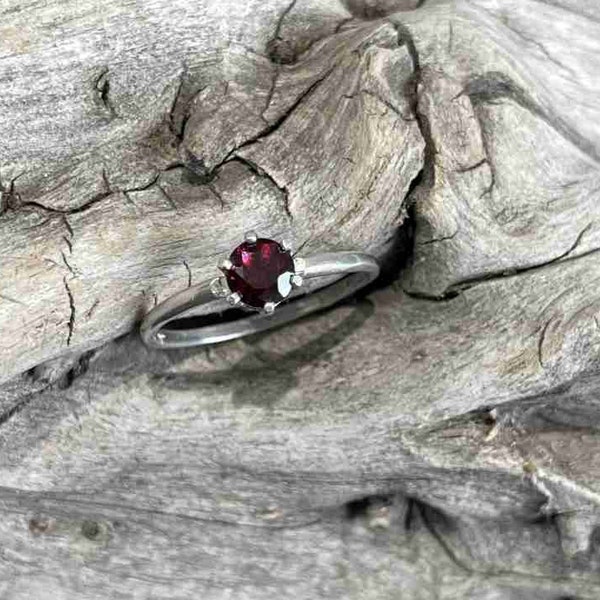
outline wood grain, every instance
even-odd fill
[[[39,124],[57,137],[46,140],[49,146],[59,146],[60,173],[52,170],[49,156],[43,170],[36,167],[36,152],[29,154],[28,169],[21,174],[19,153],[27,152],[28,139],[45,139],[42,131],[18,130],[28,122],[40,120],[27,111],[42,109],[26,98],[32,89],[26,78],[19,79],[20,102],[9,105],[15,115],[5,128],[11,143],[3,147],[6,209],[0,220],[3,259],[0,269],[3,284],[0,308],[4,333],[0,348],[2,380],[61,354],[88,350],[131,329],[147,309],[188,283],[188,268],[196,282],[212,278],[217,263],[248,228],[273,236],[287,235],[300,246],[312,249],[353,247],[384,255],[405,215],[405,195],[423,163],[423,143],[405,98],[393,86],[406,84],[413,72],[406,48],[399,46],[395,28],[382,23],[341,32],[314,46],[297,65],[276,67],[266,58],[241,46],[221,48],[206,68],[179,65],[163,72],[138,66],[133,74],[122,81],[108,70],[94,85],[109,112],[112,134],[99,132],[96,122],[72,111],[69,122]],[[70,95],[63,100],[79,110],[86,101],[97,110],[98,94]],[[71,64],[48,77],[76,78],[79,74]],[[84,18],[74,39],[90,35]],[[65,135],[73,140],[67,145],[58,143]],[[150,88],[138,78],[152,78]],[[295,150],[283,149],[294,140]],[[84,157],[77,144],[87,147]],[[277,156],[277,169],[269,162]],[[186,52],[199,53],[193,45]],[[213,48],[203,50],[210,58]]]

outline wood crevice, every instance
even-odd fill
[[[75,304],[74,297],[66,276],[63,279],[65,289],[68,297],[69,311],[69,315],[67,323],[67,327],[68,331],[66,342],[66,347],[70,346],[72,339],[74,331],[76,315],[76,309]]]
[[[492,272],[480,277],[476,277],[452,284],[446,291],[439,295],[430,295],[425,293],[412,291],[405,289],[404,293],[414,298],[438,301],[442,301],[451,300],[462,293],[475,287],[481,284],[499,280],[512,278],[554,266],[558,263],[562,264],[567,262],[585,258],[600,252],[600,248],[594,248],[576,255],[577,256],[569,256],[576,250],[585,234],[594,225],[591,223],[584,227],[572,244],[564,251],[559,255],[541,263],[520,268],[509,269],[497,272]],[[454,236],[449,236],[449,239]]]

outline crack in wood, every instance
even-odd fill
[[[435,510],[422,502],[414,500],[420,517],[426,528],[439,545],[449,559],[458,567],[462,570],[471,574],[476,572],[473,568],[465,563],[458,557],[449,544],[434,524],[431,515],[431,511]]]
[[[556,264],[581,259],[600,252],[600,248],[595,248],[572,257],[570,256],[577,248],[586,232],[594,225],[590,222],[578,235],[574,242],[564,252],[550,260],[539,264],[497,272],[493,272],[480,277],[476,277],[459,282],[451,285],[443,294],[436,296],[404,290],[404,293],[412,297],[436,301],[452,299],[463,292],[483,283],[520,276],[527,273],[536,271],[556,265]]]
[[[15,188],[15,182],[27,172],[23,171],[16,176],[9,180],[9,182],[7,186],[2,183],[2,179],[0,177],[0,215],[10,209],[14,209],[16,204],[20,203],[21,199],[20,195]]]
[[[293,215],[290,208],[290,203],[289,192],[286,186],[279,184],[272,175],[251,160],[244,156],[237,155],[230,161],[238,161],[246,166],[259,177],[266,179],[276,187],[281,192],[284,210],[290,221],[293,221]]]
[[[454,239],[457,235],[459,231],[458,228],[455,232],[449,235],[418,242],[416,242],[416,246],[425,246],[437,243]]]
[[[267,52],[271,62],[277,65],[282,64],[289,64],[295,61],[295,52],[290,55],[283,51],[279,42],[283,42],[283,38],[281,36],[281,31],[286,18],[297,4],[297,0],[292,0],[288,6],[283,10],[276,24],[275,30],[273,35],[266,45]],[[277,71],[273,81],[276,81]]]
[[[109,68],[105,66],[94,82],[94,87],[102,104],[107,111],[112,119],[116,118],[119,116],[114,106],[110,97],[110,91]]]
[[[71,343],[74,331],[76,312],[75,304],[73,295],[71,290],[66,275],[63,279],[64,284],[67,294],[69,302],[69,308],[70,312],[69,319],[67,323],[68,332],[66,344],[69,347]]]
[[[485,157],[478,161],[474,164],[470,166],[465,167],[456,169],[457,174],[458,173],[466,173],[471,172],[486,164],[490,165],[489,164],[489,161],[487,157]]]
[[[346,94],[341,97],[352,100],[363,95],[371,97],[390,110],[404,121],[407,122],[412,122],[416,120],[415,118],[410,118],[405,115],[395,106],[389,101],[385,99],[380,95],[370,90],[366,89],[360,89],[350,94]],[[347,160],[351,160],[346,157],[343,157]]]
[[[192,272],[185,258],[182,262],[187,272],[187,286],[188,288],[192,287]]]
[[[546,368],[544,364],[543,355],[543,345],[544,347],[546,333],[549,327],[553,320],[552,318],[547,320],[541,329],[538,341],[537,349],[538,351],[538,361],[541,368],[544,369]]]
[[[222,162],[214,167],[213,171],[224,163],[229,161],[234,156],[238,156],[238,151],[242,150],[262,140],[279,129],[294,112],[318,87],[322,82],[330,76],[337,67],[336,63],[323,74],[319,77],[305,90],[298,96],[288,109],[267,127],[258,132],[259,133],[252,137],[232,149]]]
[[[169,110],[168,117],[169,129],[181,145],[184,135],[185,127],[187,120],[186,116],[184,115],[178,128],[176,125],[175,118],[175,113],[182,96],[183,89],[187,75],[187,65],[185,61],[182,64],[182,69],[179,76],[179,82],[174,97],[173,101]]]
[[[437,152],[431,130],[431,126],[424,112],[420,110],[419,105],[420,94],[419,89],[422,79],[422,72],[418,50],[411,32],[408,27],[397,22],[387,21],[393,26],[397,33],[399,47],[406,46],[412,63],[413,76],[412,84],[407,90],[411,111],[416,122],[425,145],[423,172],[418,186],[412,189],[413,199],[422,194],[426,194],[435,186],[435,156]]]
[[[73,276],[76,276],[76,274],[66,257],[65,253],[62,250],[61,253],[62,259],[64,264]],[[66,238],[62,238],[65,239],[66,242]]]
[[[173,209],[174,211],[178,211],[178,207],[176,203],[169,193],[168,193],[162,185],[158,183],[155,183],[156,187],[162,195],[167,201]]]

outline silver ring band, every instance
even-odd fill
[[[332,305],[362,288],[378,277],[380,269],[377,260],[370,255],[358,252],[338,252],[311,256],[303,259],[294,259],[298,264],[302,264],[302,279],[307,280],[338,277],[334,283],[302,295],[298,294],[291,296],[291,300],[282,304],[271,314],[249,313],[246,317],[235,320],[184,329],[177,326],[177,320],[221,313],[232,308],[225,298],[215,296],[208,284],[198,284],[178,293],[164,301],[147,314],[140,327],[141,336],[147,346],[163,349],[183,348],[224,342],[276,327]],[[318,281],[312,282],[318,286]]]

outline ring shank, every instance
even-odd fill
[[[193,316],[220,313],[232,308],[224,298],[216,298],[205,283],[196,285],[174,295],[156,307],[146,315],[140,329],[143,341],[149,346],[162,349],[190,347],[218,343],[274,328],[330,306],[365,286],[379,275],[379,265],[371,255],[357,252],[338,252],[312,256],[304,259],[305,266],[302,275],[304,279],[336,276],[342,278],[329,285],[279,305],[273,314],[250,313],[245,318],[187,329],[167,328],[167,324]]]

